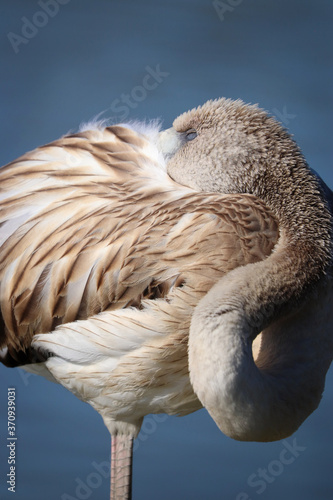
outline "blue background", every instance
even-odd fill
[[[56,138],[103,111],[117,122],[125,111],[116,113],[124,93],[131,95],[131,105],[125,108],[128,118],[163,118],[165,127],[169,127],[177,115],[212,98],[224,96],[259,104],[280,119],[293,133],[310,164],[333,188],[332,155],[332,37],[333,3],[329,0],[282,0],[278,2],[263,0],[225,0],[226,11],[214,8],[214,2],[202,0],[117,0],[112,1],[62,0],[51,14],[40,15],[42,5],[30,0],[1,0],[0,33],[1,68],[0,87],[0,124],[1,164],[11,161],[26,151]],[[333,498],[332,461],[332,426],[333,376],[331,370],[321,406],[287,443],[303,447],[292,463],[283,465],[278,457],[286,444],[279,442],[270,444],[240,443],[223,436],[204,410],[184,418],[160,417],[158,422],[149,415],[137,442],[134,458],[134,499],[252,499],[279,500],[283,498],[308,500]],[[0,367],[0,495],[1,499],[38,500],[108,499],[110,480],[93,466],[109,459],[110,439],[99,415],[61,387],[34,376]],[[6,442],[7,432],[6,412],[7,389],[15,385],[17,394],[17,491],[15,496],[7,491],[5,483],[8,470]],[[158,64],[165,74],[154,89],[139,91],[149,68],[155,69]],[[268,479],[257,484],[259,469],[267,469]],[[29,30],[25,18],[40,26]],[[25,42],[15,37],[25,35]]]

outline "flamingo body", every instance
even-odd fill
[[[146,138],[130,129],[115,127],[70,136],[30,153],[1,170],[2,201],[1,304],[5,328],[3,334],[10,352],[27,349],[34,338],[33,346],[53,354],[44,364],[56,380],[100,412],[112,434],[129,424],[137,435],[144,414],[160,412],[184,415],[201,407],[189,383],[187,361],[187,342],[191,315],[200,298],[227,272],[235,267],[260,260],[270,253],[277,239],[277,224],[262,202],[248,195],[222,197],[212,194],[201,194],[174,183],[157,160],[158,152]],[[156,156],[143,153],[150,149]]]

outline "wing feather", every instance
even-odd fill
[[[0,170],[0,304],[4,328],[0,338],[1,344],[17,350],[26,350],[34,334],[51,332],[55,326],[95,317],[102,312],[131,307],[142,308],[145,299],[167,299],[176,282],[190,296],[189,304],[195,304],[221,276],[238,266],[261,260],[270,254],[278,238],[277,223],[262,202],[249,195],[221,195],[198,193],[178,185],[169,178],[157,160],[158,151],[148,157],[144,152],[153,149],[146,138],[125,127],[111,127],[103,130],[88,131],[63,138],[23,156]]]

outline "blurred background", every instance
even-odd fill
[[[190,0],[32,0],[1,0],[0,33],[1,67],[0,90],[0,123],[1,163],[5,164],[27,151],[56,138],[101,113],[115,122],[133,119],[162,118],[165,127],[169,127],[177,115],[210,99],[225,96],[259,104],[280,120],[294,135],[311,166],[333,187],[332,152],[332,37],[333,3],[329,0],[281,0],[277,2],[262,0],[226,0],[222,1]],[[271,444],[240,443],[223,436],[204,410],[184,418],[148,415],[134,447],[134,499],[223,499],[241,500],[294,498],[327,500],[333,498],[332,459],[332,436],[333,374],[330,370],[321,406],[292,438]],[[0,367],[0,498],[7,499],[14,497],[7,489],[7,387],[16,387],[17,421],[17,467],[15,500],[56,500],[107,499],[109,494],[108,462],[110,455],[110,439],[99,415],[62,388],[33,375]],[[288,464],[280,460],[287,456]]]

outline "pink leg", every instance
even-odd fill
[[[111,454],[111,474],[110,497],[111,500],[131,500],[132,480],[132,463],[133,441],[133,437],[126,435],[116,435],[112,437]]]

